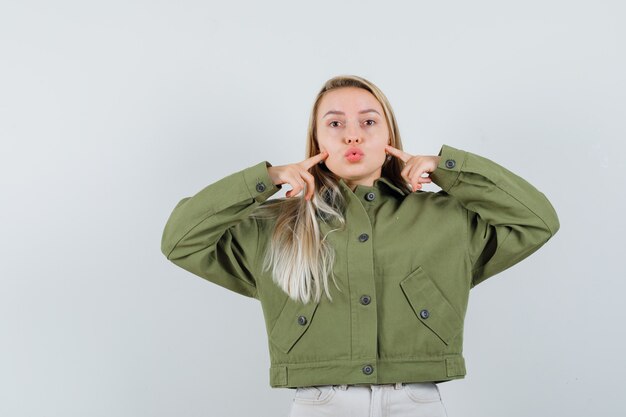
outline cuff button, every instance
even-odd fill
[[[451,159],[449,159],[445,161],[445,164],[446,168],[450,169],[454,168],[456,164],[455,160]]]
[[[256,188],[257,192],[261,193],[261,192],[265,191],[266,187],[264,183],[261,182],[256,184]]]

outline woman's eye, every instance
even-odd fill
[[[336,121],[331,121],[333,122],[330,122],[331,127],[335,127],[337,126],[333,124],[336,123],[340,123]]]
[[[369,119],[371,120],[367,120],[366,123],[367,124],[370,126],[372,126],[375,122],[376,121]],[[371,124],[369,124],[367,123],[371,122]]]

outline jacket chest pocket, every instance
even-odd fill
[[[284,353],[288,353],[309,327],[319,303],[310,302],[306,304],[300,302],[296,302],[288,297],[286,302],[270,333],[269,339]]]
[[[401,288],[411,307],[418,319],[441,339],[447,346],[451,339],[457,335],[463,326],[463,320],[451,304],[444,296],[440,290],[436,287],[432,280],[420,266],[400,282]]]

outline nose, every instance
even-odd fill
[[[346,144],[360,144],[363,140],[361,136],[360,126],[359,128],[358,121],[354,123],[347,123],[344,133],[345,135],[344,140]]]
[[[362,140],[360,137],[356,136],[346,136],[345,139],[346,144],[359,144],[363,141]]]

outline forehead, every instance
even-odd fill
[[[318,115],[322,115],[329,110],[336,110],[346,112],[352,112],[356,113],[360,110],[371,108],[377,110],[382,116],[383,112],[382,107],[374,95],[365,89],[354,87],[342,87],[326,92],[319,103],[318,110]]]

